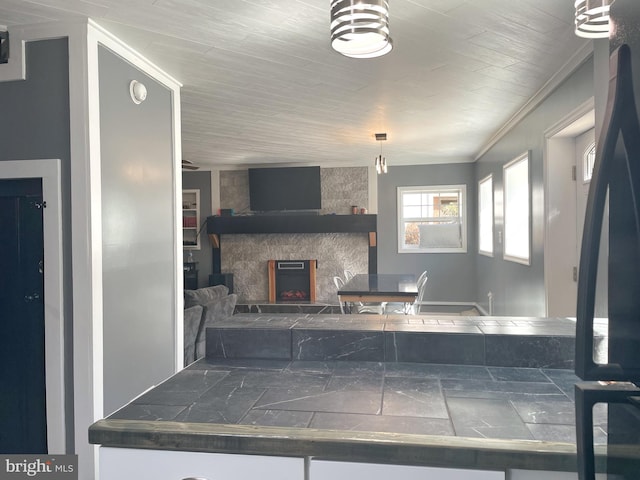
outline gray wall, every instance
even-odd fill
[[[183,189],[196,189],[200,191],[200,223],[199,227],[205,222],[207,217],[212,215],[211,186],[211,172],[207,171],[183,171],[182,175]],[[192,252],[194,261],[198,262],[197,266],[199,271],[198,282],[198,287],[200,288],[208,285],[209,276],[212,272],[212,248],[206,232],[206,226],[200,231],[200,242],[201,246],[200,250],[195,249],[191,250],[184,250],[184,261],[189,253]]]
[[[73,378],[72,361],[72,324],[71,255],[70,147],[68,55],[67,39],[47,40],[26,43],[27,81],[0,82],[0,103],[2,110],[0,117],[0,161],[7,160],[59,158],[61,162],[62,196],[62,215],[63,233],[62,237],[63,255],[64,306],[65,332],[65,376],[69,379]],[[73,452],[73,422],[66,423],[67,452]],[[68,400],[73,398],[73,384],[70,380],[65,386],[65,395]],[[73,408],[70,400],[65,405],[67,418],[73,418]]]
[[[356,234],[331,233],[326,234],[277,234],[221,235],[221,272],[234,274],[234,292],[239,294],[240,302],[265,301],[268,297],[268,278],[267,261],[271,259],[286,260],[318,259],[317,282],[317,302],[337,304],[336,288],[333,282],[334,275],[342,276],[345,268],[357,273],[368,273],[368,234]],[[364,167],[321,168],[322,214],[351,214],[351,205],[368,206],[368,169]],[[221,171],[220,183],[221,208],[231,208],[237,212],[247,212],[249,207],[248,170]]]
[[[476,221],[476,195],[475,168],[473,163],[450,164],[402,166],[390,166],[387,174],[378,176],[378,272],[383,273],[411,273],[418,274],[425,270],[428,270],[428,287],[425,294],[425,301],[450,302],[475,302],[475,255],[477,248]],[[462,184],[467,185],[467,253],[398,253],[397,238],[397,187],[403,186],[457,185]]]
[[[543,164],[544,132],[594,95],[593,72],[593,61],[589,60],[580,67],[541,104],[476,162],[476,182],[492,173],[495,200],[494,258],[476,255],[477,269],[476,298],[486,309],[488,291],[493,293],[493,313],[497,315],[518,315],[545,316],[544,255],[544,191]],[[499,233],[503,232],[503,216],[500,201],[503,191],[503,165],[527,150],[531,151],[530,164],[532,213],[531,234],[531,266],[506,261],[502,258],[503,246],[498,240]]]
[[[104,402],[105,414],[112,412],[152,385],[158,383],[173,373],[175,366],[175,276],[174,265],[175,223],[173,190],[172,127],[171,92],[105,48],[99,47],[100,121],[101,125],[104,333]],[[142,81],[148,89],[147,100],[136,106],[129,96],[129,82],[134,79]]]

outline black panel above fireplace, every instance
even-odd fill
[[[377,226],[377,215],[367,214],[365,215],[259,215],[223,217],[213,216],[207,217],[207,234],[238,234],[283,233],[343,233],[376,232]]]

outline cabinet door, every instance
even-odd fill
[[[224,454],[115,448],[101,447],[100,452],[100,480],[138,480],[142,479],[165,480],[179,480],[195,478],[206,480],[253,480],[257,479],[304,480],[304,460],[300,458],[272,457],[234,454]]]
[[[352,480],[356,479],[379,480],[387,480],[391,479],[398,480],[505,480],[504,472],[431,467],[354,463],[344,462],[316,461],[312,460],[310,464],[310,471],[309,480]]]

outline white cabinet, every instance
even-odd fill
[[[505,480],[505,472],[429,467],[397,465],[373,464],[311,460],[309,480],[352,480],[356,479],[379,480],[500,480]]]
[[[182,193],[182,217],[183,239],[183,248],[200,250],[200,235],[198,234],[200,225],[200,190],[196,189],[185,189]]]
[[[289,480],[304,480],[304,460],[300,458],[274,457],[233,454],[206,453],[100,447],[100,480],[178,480],[198,478],[204,480],[247,480],[266,479]]]

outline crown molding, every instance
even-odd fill
[[[486,153],[521,121],[536,108],[562,83],[593,55],[593,41],[586,40],[583,45],[560,69],[497,131],[481,149],[475,157],[475,161],[479,160]]]

